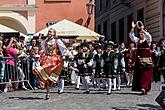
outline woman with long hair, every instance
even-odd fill
[[[34,69],[34,73],[38,76],[40,83],[41,88],[46,88],[46,98],[44,99],[48,100],[50,96],[49,97],[50,93],[49,88],[52,84],[57,82],[58,79],[61,72],[61,70],[63,66],[63,61],[61,57],[67,50],[66,46],[65,46],[61,40],[57,38],[56,33],[57,32],[53,29],[51,27],[48,31],[47,37],[46,38],[43,42],[42,45],[44,53],[41,60],[41,66],[37,67]]]

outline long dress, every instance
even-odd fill
[[[47,43],[45,43],[45,53],[42,57],[41,64],[41,66],[35,68],[34,70],[34,74],[36,74],[37,75],[39,79],[40,85],[41,88],[45,88],[45,83],[47,82],[50,87],[53,83],[56,83],[60,75],[62,67],[63,67],[63,61],[60,55],[56,54],[58,53],[57,50],[57,45],[59,48],[59,45],[58,44],[54,44],[54,47],[52,52],[49,51],[49,47]],[[65,49],[65,46],[64,47]]]
[[[145,41],[141,43],[139,41],[141,40],[139,39],[138,38],[134,36],[134,33],[130,33],[130,36],[131,40],[135,42],[136,44],[137,42],[137,51],[136,58],[135,67],[135,71],[133,75],[133,79],[132,90],[135,91],[141,91],[143,89],[146,91],[144,92],[149,92],[151,90],[152,74],[152,68],[146,68],[148,69],[142,68],[140,67],[139,64],[140,63],[138,59],[140,56],[140,58],[144,58],[151,57],[151,54],[149,46],[151,42],[151,36],[147,31],[146,33],[146,37]]]

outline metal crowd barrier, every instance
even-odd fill
[[[5,57],[4,57],[0,57],[0,85],[2,84],[17,83],[22,82],[26,82],[27,86],[28,85],[32,90],[33,88],[30,83],[30,61],[28,57],[22,58]],[[8,61],[10,60],[14,60],[15,67],[14,65],[14,67],[10,67],[12,66],[6,64],[7,60]]]

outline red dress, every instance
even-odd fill
[[[58,79],[61,72],[61,70],[63,66],[63,61],[61,57],[62,56],[57,55],[57,45],[54,44],[53,50],[50,51],[48,48],[48,45],[45,46],[46,50],[46,52],[42,57],[41,62],[41,66],[35,68],[34,70],[34,74],[36,74],[39,79],[40,83],[40,87],[43,88],[45,88],[45,83],[47,82],[50,87],[53,83],[57,82]]]
[[[151,90],[152,74],[152,68],[150,68],[144,69],[140,68],[139,64],[138,57],[142,58],[151,57],[151,54],[149,46],[146,40],[145,41],[141,43],[139,41],[137,47],[137,52],[135,66],[135,71],[133,77],[133,81],[132,90],[135,91],[142,91],[140,90],[145,89],[146,92],[149,92]]]
[[[136,54],[136,49],[130,49],[125,53],[125,57],[123,58],[125,58],[126,68],[126,72],[130,74],[133,74],[135,69],[135,64],[136,56],[135,58]]]

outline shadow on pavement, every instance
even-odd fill
[[[81,92],[77,91],[73,92],[69,91],[64,91],[63,94],[84,94],[82,90]],[[106,92],[100,92],[102,91],[98,92],[100,91],[96,92],[91,92],[88,94],[106,94]],[[42,91],[36,91],[31,93],[37,93],[46,94],[46,92]],[[58,94],[58,92],[49,92],[52,94],[53,93]]]
[[[113,110],[136,110],[136,108],[134,107],[112,107]]]
[[[132,95],[143,96],[145,95],[141,95],[140,93],[133,93],[135,92],[131,93],[121,93],[117,91],[112,91],[112,94],[117,94],[128,95]],[[100,91],[92,90],[91,89],[89,94],[107,94],[107,92],[102,90]],[[73,94],[85,94],[83,92],[85,91],[79,91],[75,90],[74,92],[70,91],[65,91],[62,93]],[[34,91],[31,93],[39,93],[44,94],[47,92],[43,91]],[[58,94],[58,92],[49,92],[52,94],[53,93]]]
[[[71,92],[67,91],[63,93],[74,94],[86,94],[82,92],[84,92],[85,91],[77,92]],[[105,94],[105,92],[91,92],[88,94]]]
[[[46,92],[44,91],[35,91],[31,93],[41,93],[46,94]],[[52,93],[59,93],[57,92],[49,92]]]
[[[9,97],[9,99],[13,99],[26,100],[43,100],[45,98],[35,97]]]
[[[147,107],[148,109],[146,110],[163,110],[160,106],[156,105],[148,104],[137,104],[137,106],[143,107]]]
[[[63,94],[67,93],[72,94],[83,94],[79,92],[63,92]],[[46,92],[42,91],[37,91],[35,92],[31,92],[33,93],[37,93],[46,94]],[[58,94],[58,92],[50,92],[51,94],[56,93],[54,94]]]
[[[126,93],[114,92],[114,94],[118,94],[129,95],[134,95],[143,96],[145,95],[141,95],[140,93],[132,93],[134,92],[130,93]]]

